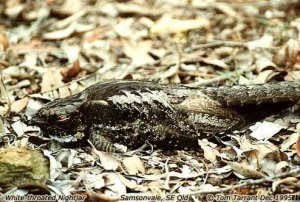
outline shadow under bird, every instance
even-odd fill
[[[125,145],[132,149],[138,148],[147,141],[157,148],[173,149],[194,148],[198,146],[198,139],[224,132],[242,128],[247,124],[254,122],[291,106],[300,100],[300,81],[288,81],[258,85],[244,85],[213,87],[201,87],[193,88],[180,85],[163,85],[150,82],[129,80],[111,80],[94,84],[83,91],[70,97],[54,100],[46,104],[32,117],[31,124],[39,126],[44,134],[62,137],[69,135],[88,139],[100,150],[112,152],[122,152],[113,143],[117,143]]]

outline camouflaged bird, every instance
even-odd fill
[[[84,137],[89,139],[97,149],[112,152],[121,152],[113,143],[123,144],[132,149],[139,147],[147,141],[159,148],[172,149],[192,148],[198,146],[198,139],[216,134],[241,128],[247,123],[255,121],[292,105],[300,100],[300,81],[280,82],[276,84],[265,84],[261,85],[206,87],[193,88],[180,85],[163,85],[150,82],[127,80],[111,80],[97,83],[79,93],[69,97],[52,101],[45,105],[33,116],[31,123],[40,127],[45,134],[63,137],[70,135],[77,137]]]

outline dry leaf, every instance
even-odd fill
[[[79,57],[80,52],[80,48],[78,46],[70,45],[72,46],[68,45],[63,46],[62,48],[67,56],[68,60],[69,63],[73,63],[77,61]]]
[[[114,26],[114,31],[119,35],[124,38],[135,39],[136,39],[135,36],[135,32],[132,27],[133,22],[134,24],[134,20],[133,18],[129,18],[129,19],[124,20],[119,23],[115,25]]]
[[[25,59],[23,63],[20,64],[20,66],[24,66],[32,68],[36,66],[38,58],[38,54],[35,52],[29,52],[31,53],[27,53],[25,56]]]
[[[277,53],[274,57],[274,61],[277,65],[282,66],[293,67],[296,63],[297,62],[298,52],[300,49],[299,41],[292,39],[290,39]]]
[[[273,59],[276,65],[281,66],[285,65],[287,59],[286,54],[286,46],[283,47],[278,51],[274,57],[274,59]]]
[[[218,163],[217,162],[217,155],[219,155],[219,154],[218,150],[215,149],[210,146],[208,142],[202,140],[198,140],[198,143],[204,151],[204,157],[208,160],[214,164]]]
[[[235,17],[239,16],[237,12],[232,8],[231,4],[225,3],[220,3],[222,2],[218,3],[216,2],[215,4],[216,8],[223,12],[229,16],[231,17]]]
[[[177,75],[178,71],[178,67],[179,69],[178,65],[174,65],[172,66],[166,70],[167,71],[157,73],[157,76],[153,76],[155,77],[163,79],[169,78],[173,76]]]
[[[295,177],[286,177],[288,178],[280,179],[278,180],[273,182],[272,185],[272,191],[275,192],[278,186],[282,184],[296,184],[298,181],[299,180]]]
[[[113,196],[105,194],[99,191],[88,191],[86,192],[87,196],[87,199],[84,201],[91,202],[113,202],[118,201],[119,197],[117,196]]]
[[[15,5],[12,7],[6,8],[4,12],[9,18],[14,19],[19,16],[21,12],[25,9],[25,4],[24,4],[18,3],[20,4]]]
[[[269,142],[265,142],[261,143],[257,142],[254,142],[249,139],[249,136],[243,136],[240,140],[239,142],[240,148],[247,156],[248,158],[252,158],[250,157],[253,156],[255,163],[262,161],[266,155],[274,151],[276,151],[279,149],[275,145]]]
[[[143,41],[136,43],[132,41],[126,40],[122,40],[123,44],[124,52],[128,57],[132,59],[132,65],[137,66],[142,66],[146,64],[150,64],[154,62],[154,59],[149,55],[149,51],[151,50],[152,45],[152,41],[148,40]]]
[[[286,161],[281,161],[276,164],[275,169],[274,176],[276,176],[284,173],[289,171],[290,169],[290,165],[288,161],[287,160],[288,160],[286,156],[286,159],[285,159]]]
[[[5,34],[4,36],[4,34],[0,32],[0,52],[2,49],[2,51],[7,49],[9,45],[8,39],[7,38]]]
[[[291,67],[295,65],[297,60],[298,52],[300,50],[300,46],[298,41],[291,39],[287,42],[287,48],[286,52],[287,56],[287,63],[288,63],[287,65]]]
[[[121,195],[126,194],[126,187],[122,182],[120,179],[118,174],[116,173],[109,173],[104,176],[105,183],[105,187],[109,189],[103,192],[109,195],[120,197]]]
[[[210,64],[215,66],[220,67],[224,69],[228,69],[229,67],[223,60],[217,59],[201,58],[201,61],[207,64]]]
[[[138,173],[145,174],[145,169],[143,163],[139,157],[137,156],[131,156],[133,157],[128,157],[123,160],[122,163],[126,169],[126,171],[129,173],[127,174],[133,175],[137,175]]]
[[[51,69],[47,69],[46,73],[43,75],[41,87],[41,92],[43,92],[51,90],[59,87],[65,84],[62,82],[63,76],[61,74],[59,69],[57,68],[49,68]]]
[[[240,163],[227,161],[224,160],[233,170],[239,174],[240,174],[248,178],[252,178],[250,179],[257,178],[262,178],[266,176],[266,175],[256,170],[251,167]]]
[[[289,71],[288,74],[284,77],[284,81],[285,80],[289,81],[300,80],[300,71]]]
[[[239,51],[234,57],[234,61],[237,67],[238,67],[244,70],[246,69],[246,70],[250,69],[250,68],[254,61],[254,57],[252,53],[248,50],[244,50],[246,51]]]
[[[120,163],[114,156],[108,153],[96,150],[93,148],[92,152],[96,154],[99,157],[101,165],[105,170],[115,170],[119,168],[121,164]]]
[[[274,69],[276,68],[276,66],[272,61],[265,57],[260,57],[262,58],[257,59],[256,64],[256,71],[258,72],[262,72],[263,70],[268,68],[269,70],[269,68]]]
[[[24,135],[25,132],[24,129],[26,127],[25,123],[24,125],[21,121],[17,121],[15,122],[11,125],[13,129],[16,133],[18,137],[22,137],[20,136]]]
[[[62,70],[62,74],[64,78],[64,79],[68,81],[74,77],[80,72],[81,68],[79,60],[76,60],[73,64],[71,68],[63,69]]]
[[[247,45],[248,46],[250,50],[252,50],[256,48],[271,48],[272,46],[273,41],[273,37],[270,35],[266,34],[264,35],[259,39],[254,41],[252,41],[248,42]]]
[[[3,118],[4,117],[0,116],[0,132],[1,136],[5,136],[6,134],[6,128],[3,122]]]
[[[105,174],[96,175],[92,174],[88,174],[84,175],[84,180],[87,182],[85,182],[90,188],[99,189],[103,188],[105,185],[105,179],[103,177]]]
[[[281,126],[281,125],[269,122],[263,121],[265,122],[258,122],[253,126],[250,127],[250,131],[251,129],[252,131],[250,135],[250,136],[257,139],[258,140],[267,140],[269,139],[276,134],[281,130],[285,128],[286,127]]]
[[[119,177],[119,178],[123,184],[127,187],[132,190],[144,192],[148,190],[147,186],[137,184],[135,181],[131,180],[131,181],[126,178],[122,175],[117,173]]]
[[[73,149],[61,149],[58,153],[56,157],[57,161],[61,163],[61,165],[68,168],[69,170],[74,164],[74,159],[77,153],[77,151]]]
[[[296,144],[299,138],[300,138],[300,134],[298,133],[294,133],[290,135],[289,136],[280,146],[281,151],[285,151],[289,149],[292,145]]]
[[[79,11],[68,17],[55,23],[54,22],[54,27],[56,27],[58,29],[62,29],[66,27],[74,22],[78,19],[83,16],[87,13],[87,9],[84,9],[84,8]]]
[[[268,174],[268,176],[274,176],[278,175],[282,173],[282,170],[288,170],[289,166],[288,159],[287,155],[283,152],[279,151],[275,151],[268,153],[263,159],[258,160],[259,165],[260,169],[261,170]]]
[[[62,86],[58,88],[58,98],[64,98],[68,96],[73,95],[72,93],[71,95],[70,88],[69,90],[68,86]]]
[[[81,9],[85,7],[84,2],[85,1],[79,0],[65,0],[62,6],[61,6],[57,9],[55,9],[55,12],[58,14],[65,16],[71,15],[75,13],[80,11]]]
[[[21,112],[22,110],[26,108],[27,105],[29,100],[28,97],[25,97],[21,99],[16,101],[13,103],[12,103],[11,107],[11,111],[17,113]]]
[[[123,4],[117,4],[116,7],[120,15],[131,15],[144,16],[153,17],[157,16],[161,14],[161,11],[158,9],[157,8],[153,9],[149,7],[137,5],[138,4],[125,3],[127,4],[121,3]]]
[[[163,16],[151,29],[151,33],[155,35],[174,34],[176,34],[186,32],[192,30],[204,28],[206,29],[209,28],[210,24],[208,19],[204,18],[200,18],[187,20],[183,20],[175,19],[169,16]]]
[[[50,166],[50,178],[51,180],[55,180],[56,178],[62,174],[62,165],[53,157],[51,152],[48,150],[43,150],[44,155],[49,158]]]
[[[44,34],[43,37],[44,39],[53,40],[60,40],[68,37],[75,32],[77,23],[73,23],[71,24],[67,27],[64,29],[54,31],[50,32]]]
[[[300,139],[299,137],[296,144],[296,148],[298,156],[300,156]]]
[[[256,78],[254,80],[253,78],[253,83],[258,84],[264,84],[266,83],[274,77],[279,74],[280,74],[280,73],[273,70],[265,70],[261,72],[260,72]]]

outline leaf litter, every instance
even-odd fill
[[[1,97],[0,146],[24,144],[29,148],[41,148],[50,162],[50,178],[46,185],[53,194],[83,193],[91,200],[117,200],[121,194],[137,192],[159,194],[173,193],[198,194],[202,197],[206,194],[227,192],[252,194],[299,193],[300,137],[300,129],[299,106],[294,106],[294,113],[290,110],[270,117],[242,131],[235,131],[213,140],[199,140],[199,149],[192,151],[178,151],[144,150],[119,154],[110,154],[85,147],[67,149],[55,144],[45,143],[40,139],[38,144],[32,138],[40,137],[37,128],[27,127],[24,115],[31,116],[45,103],[51,100],[72,95],[99,81],[110,79],[135,79],[150,80],[162,83],[182,83],[190,86],[207,85],[221,85],[263,83],[276,80],[300,80],[299,13],[297,9],[299,2],[292,0],[287,1],[283,4],[278,1],[224,1],[177,1],[107,1],[89,0],[33,1],[25,3],[23,1],[5,0],[0,3],[0,47]],[[8,135],[16,135],[15,139],[7,141]],[[0,193],[6,193],[0,189]]]

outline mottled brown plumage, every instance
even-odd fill
[[[148,141],[157,147],[169,149],[174,148],[197,147],[197,139],[222,132],[241,128],[247,123],[269,115],[289,106],[300,100],[300,82],[281,82],[274,84],[240,86],[205,87],[191,88],[180,85],[163,85],[141,81],[127,81],[115,80],[98,83],[75,95],[62,99],[55,100],[45,105],[32,119],[32,123],[41,127],[44,133],[56,136],[74,135],[80,136],[84,135],[90,139],[98,149],[108,151],[120,151],[112,144],[117,143],[123,144],[131,148],[136,148]],[[260,110],[255,113],[255,109]]]

